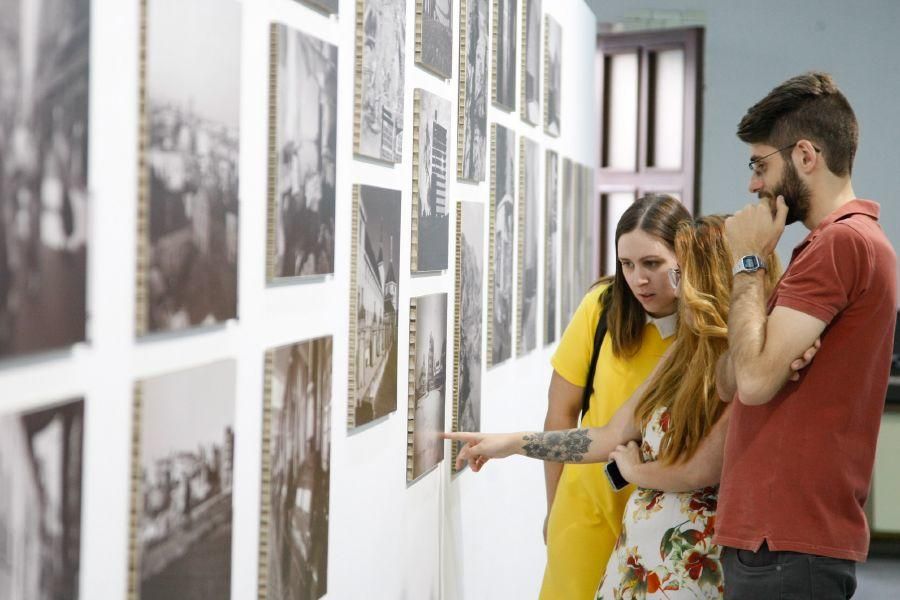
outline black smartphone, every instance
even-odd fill
[[[614,461],[610,461],[606,465],[604,470],[611,487],[618,492],[630,484],[622,475],[618,467]]]

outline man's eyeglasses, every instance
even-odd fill
[[[679,268],[670,268],[667,273],[668,275],[669,281],[673,289],[678,289],[680,284],[681,278],[681,273]]]
[[[748,166],[755,176],[760,177],[762,174],[762,170],[760,167],[761,163],[770,157],[778,153],[791,148],[801,141],[799,140],[778,149],[766,155],[749,161]],[[821,152],[820,148],[813,146],[814,150],[817,152]]]

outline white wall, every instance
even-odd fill
[[[232,598],[257,598],[263,357],[267,348],[324,335],[334,335],[334,367],[328,598],[524,598],[536,596],[543,568],[542,525],[544,498],[541,464],[522,459],[489,465],[481,475],[466,471],[451,479],[448,462],[408,488],[405,479],[406,402],[401,384],[397,412],[348,436],[345,425],[352,183],[398,188],[403,192],[400,319],[400,341],[408,339],[408,299],[414,295],[453,290],[452,270],[437,276],[408,276],[412,169],[412,89],[422,87],[451,100],[456,123],[458,0],[454,2],[453,80],[443,82],[414,66],[414,0],[407,0],[405,128],[403,162],[392,168],[352,159],[355,1],[341,0],[340,18],[329,18],[291,0],[243,0],[239,263],[239,319],[217,329],[134,340],[134,322],[137,173],[138,1],[94,0],[91,7],[90,142],[89,342],[74,349],[0,363],[0,412],[17,410],[72,396],[86,396],[81,573],[80,598],[123,599],[127,583],[132,384],[137,379],[233,356],[238,362]],[[336,275],[310,283],[265,287],[268,26],[274,20],[339,45]],[[594,16],[582,0],[544,1],[544,8],[563,28],[562,135],[556,140],[521,122],[518,112],[508,114],[490,107],[488,119],[525,134],[565,156],[585,164],[595,164],[593,93]],[[485,430],[540,429],[546,404],[550,350],[546,348],[488,371],[483,384],[483,426]],[[450,182],[451,199],[489,202],[489,181],[476,185],[459,183]],[[405,378],[408,359],[400,344],[398,375]],[[456,173],[456,153],[451,151],[448,173]],[[448,394],[447,425],[451,414]]]
[[[900,22],[900,4],[894,0],[793,0],[789,2],[774,0],[745,1],[737,0],[589,0],[599,22],[640,24],[640,19],[676,20],[682,16],[705,26],[705,34],[701,200],[703,213],[733,212],[754,199],[747,191],[749,172],[746,166],[749,152],[735,134],[738,122],[748,108],[774,87],[789,77],[811,70],[830,71],[855,110],[860,126],[860,142],[853,173],[856,194],[881,203],[881,222],[895,248],[900,248],[900,204],[896,199],[900,187],[898,99],[900,95],[900,63],[896,60],[900,47],[895,25]],[[801,223],[789,227],[778,248],[785,265],[793,248],[807,233]]]

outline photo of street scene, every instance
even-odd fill
[[[236,363],[231,359],[143,380],[136,388],[135,410],[139,417],[139,457],[135,466],[138,478],[136,504],[135,557],[139,600],[184,600],[229,599],[231,586],[233,465],[235,446],[234,428]]]
[[[512,356],[513,320],[512,310],[513,286],[515,188],[515,171],[514,164],[516,151],[515,132],[495,123],[492,128],[493,159],[491,197],[491,226],[490,265],[492,280],[489,285],[488,320],[489,333],[488,366],[496,366]]]
[[[461,4],[460,20],[465,22],[465,34],[460,34],[460,67],[459,102],[458,109],[463,120],[463,126],[458,128],[458,144],[461,149],[457,175],[460,179],[473,182],[482,182],[485,177],[487,138],[488,69],[489,53],[488,24],[490,17],[489,0],[460,0]]]
[[[416,46],[416,62],[433,73],[447,79],[451,78],[452,44],[451,0],[417,0],[417,19],[421,20],[417,24],[421,38],[417,35]]]
[[[357,10],[362,13],[362,31],[357,33],[356,58],[357,62],[356,121],[358,125],[354,150],[358,155],[391,163],[400,163],[402,153],[404,90],[405,32],[406,0],[358,0]]]
[[[541,0],[523,0],[523,25],[525,29],[522,71],[522,93],[523,97],[522,116],[523,120],[534,125],[539,125],[541,121],[540,103],[541,99],[541,85],[540,70],[541,54],[540,50],[541,38],[542,5]]]
[[[348,418],[349,428],[357,427],[395,411],[397,407],[397,361],[399,282],[398,276],[401,212],[401,192],[369,186],[356,185],[354,189],[355,218],[352,275],[356,288],[351,290],[351,323],[350,332],[351,354]]]
[[[90,0],[0,0],[0,187],[0,359],[61,348],[85,340],[87,227],[89,202],[88,175]]]
[[[540,147],[533,141],[523,137],[521,141],[520,181],[522,185],[519,197],[519,215],[518,222],[519,230],[518,255],[517,312],[519,317],[517,335],[517,354],[521,356],[535,349],[537,344],[538,266],[538,253],[539,191],[538,187],[540,164]]]
[[[493,47],[494,65],[493,102],[500,107],[509,111],[515,110],[516,102],[515,94],[516,90],[517,22],[517,0],[494,0],[494,18]]]
[[[549,345],[557,340],[557,292],[559,249],[558,205],[559,189],[559,161],[558,154],[551,150],[546,150],[545,196],[545,259],[544,284],[544,344]]]
[[[415,353],[410,356],[414,384],[409,400],[409,417],[413,433],[411,442],[412,450],[407,475],[407,482],[415,481],[435,467],[444,457],[444,442],[437,434],[444,432],[447,342],[447,293],[441,293],[417,297],[411,300],[410,314],[415,314],[415,322],[410,328]]]
[[[418,143],[414,149],[414,180],[413,191],[414,197],[413,206],[417,208],[417,217],[414,221],[414,234],[416,241],[416,252],[412,253],[412,271],[419,272],[447,270],[448,263],[449,221],[447,168],[448,162],[448,134],[450,130],[450,102],[424,90],[415,89],[416,122]]]
[[[300,0],[301,2],[320,10],[328,14],[337,14],[339,9],[339,0]]]
[[[544,128],[546,133],[556,137],[560,136],[561,90],[561,60],[562,34],[560,25],[548,14],[545,25],[545,71]]]
[[[454,354],[456,365],[453,431],[480,431],[481,413],[482,347],[482,319],[484,312],[483,294],[485,214],[485,205],[479,202],[459,202],[458,207],[458,220],[459,234],[457,248],[458,254],[456,280],[456,338],[457,350]],[[461,443],[454,442],[453,459],[461,448]]]
[[[15,600],[42,600],[77,599],[79,594],[84,417],[84,400],[74,399],[55,405],[0,416],[0,598]]]
[[[238,225],[241,4],[230,0],[147,0],[146,84],[148,130],[145,151],[147,184],[142,202],[147,218],[140,235],[141,248],[147,245],[146,256],[139,256],[138,334],[175,330],[221,322],[236,317]]]
[[[261,575],[260,589],[265,591],[265,600],[316,600],[326,594],[329,522],[330,472],[330,430],[332,399],[332,337],[324,337],[273,349],[267,355],[269,379],[266,399],[269,417],[263,438],[264,452],[262,485],[268,525],[267,531],[261,532],[261,547],[267,558],[267,573]]]
[[[337,81],[338,47],[280,25],[272,25],[272,34],[277,50],[275,105],[277,109],[277,127],[274,152],[275,164],[269,166],[276,181],[275,198],[271,198],[270,218],[274,220],[274,239],[269,240],[269,279],[334,273]]]

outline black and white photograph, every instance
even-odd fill
[[[132,559],[137,575],[137,600],[184,600],[229,599],[231,586],[233,469],[235,450],[236,363],[231,359],[142,380],[135,386],[135,409],[139,454],[133,467],[136,480],[133,513],[137,515],[133,538],[136,555]]]
[[[517,0],[493,0],[494,4],[493,54],[494,58],[493,103],[508,111],[514,111],[516,106],[517,30]]]
[[[409,424],[411,452],[408,451],[407,482],[413,482],[437,466],[444,457],[444,442],[439,436],[445,429],[446,368],[447,348],[447,293],[440,293],[412,298],[410,304],[410,370],[412,375],[409,392]]]
[[[266,422],[263,437],[263,473],[262,484],[266,514],[267,531],[261,532],[261,548],[268,564],[260,578],[260,599],[265,600],[317,600],[327,593],[330,475],[330,431],[332,400],[332,337],[323,337],[272,349],[267,354]]]
[[[270,84],[277,115],[273,148],[270,148],[270,175],[276,183],[268,188],[274,195],[269,201],[270,230],[268,265],[268,279],[330,274],[334,272],[335,232],[336,135],[338,47],[281,25],[273,24],[271,33],[277,64]]]
[[[401,192],[369,186],[357,185],[354,189],[354,244],[351,271],[350,381],[349,385],[348,426],[351,430],[397,410],[397,380],[400,236],[401,222]]]
[[[520,141],[521,145],[519,209],[518,220],[518,251],[517,310],[518,316],[517,343],[517,355],[523,355],[537,348],[538,273],[538,249],[539,195],[540,147],[532,140],[522,137]]]
[[[515,132],[495,123],[492,127],[492,154],[493,158],[490,215],[491,243],[490,247],[489,268],[491,279],[489,283],[488,320],[488,367],[497,365],[512,357],[513,333],[513,323],[512,304],[514,279],[513,275],[515,216],[515,170],[516,140]]]
[[[77,599],[79,595],[84,419],[84,399],[72,399],[53,405],[0,416],[0,543],[0,598],[12,600],[44,600]]]
[[[355,105],[357,128],[355,132],[354,152],[360,156],[393,164],[401,162],[403,129],[406,0],[357,0],[358,22],[362,30],[357,32],[356,67],[357,75]]]
[[[142,188],[138,265],[137,328],[139,335],[215,324],[237,317],[237,280],[241,31],[241,4],[232,0],[148,0],[146,10],[146,108],[147,129],[142,149],[145,183]]]
[[[449,219],[447,170],[448,166],[448,143],[450,128],[450,102],[425,90],[415,89],[415,125],[416,129],[413,166],[413,205],[414,213],[413,224],[414,250],[411,254],[412,272],[445,271],[448,266]]]
[[[312,7],[326,14],[337,14],[339,9],[339,0],[295,0]]]
[[[525,30],[523,35],[524,45],[522,53],[522,118],[528,123],[535,125],[541,125],[541,113],[540,109],[541,95],[541,79],[540,75],[542,6],[541,0],[521,0],[523,4],[523,26]]]
[[[557,153],[551,150],[546,150],[545,191],[545,235],[544,239],[545,247],[544,294],[544,345],[550,344],[556,341],[558,328],[557,319],[557,294],[559,247],[560,239],[558,221],[559,175],[559,158]]]
[[[561,28],[557,21],[548,15],[545,24],[545,54],[544,77],[545,81],[544,92],[544,129],[547,134],[556,137],[560,136],[561,92],[561,65],[562,35]]]
[[[484,182],[487,145],[488,68],[489,54],[488,24],[490,17],[490,9],[489,0],[461,0],[460,21],[465,24],[460,34],[460,72],[458,109],[463,123],[457,129],[458,133],[457,174],[459,179],[472,182]]]
[[[570,158],[563,157],[561,175],[561,200],[562,208],[560,229],[571,233],[562,239],[560,281],[561,279],[560,322],[564,324],[569,322],[582,296],[579,292],[575,276],[574,260],[576,260],[577,236],[578,229],[575,225],[575,208],[576,199],[574,195],[575,181],[577,167]]]
[[[90,0],[0,0],[0,189],[0,359],[62,348],[86,340],[86,268],[89,195],[88,175]]]
[[[484,307],[483,298],[485,205],[479,202],[459,202],[458,207],[458,229],[456,287],[455,316],[456,322],[454,343],[456,347],[454,358],[456,362],[454,392],[453,431],[481,431],[482,336]],[[451,467],[455,469],[455,457],[461,447],[460,442],[455,442]]]
[[[452,40],[453,36],[451,15],[452,7],[452,0],[417,0],[417,30],[415,55],[417,63],[428,70],[444,79],[449,79],[451,75],[452,61]]]

